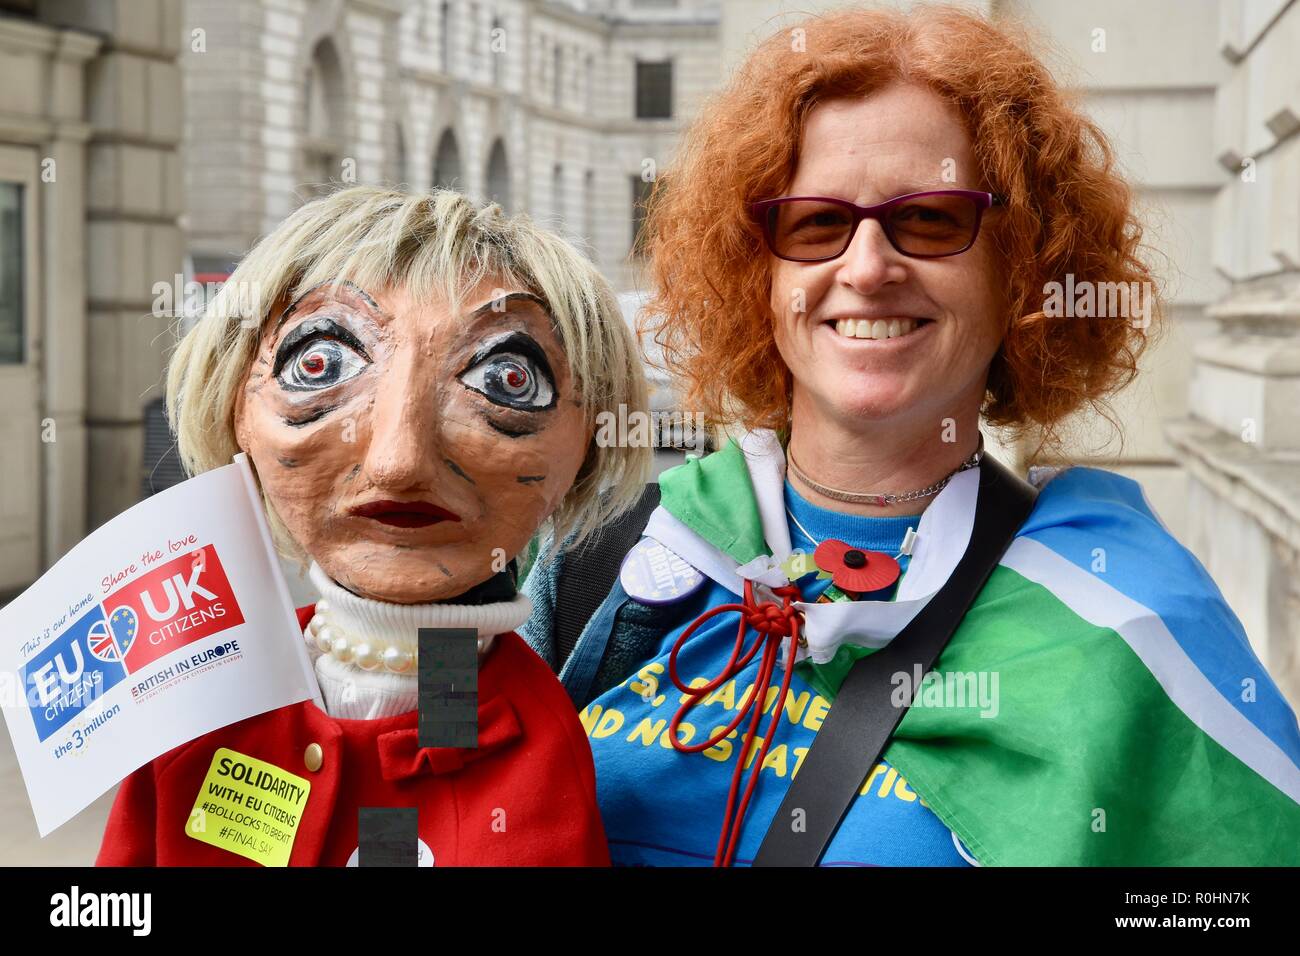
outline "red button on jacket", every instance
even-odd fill
[[[417,711],[373,720],[334,719],[308,700],[232,724],[165,753],[127,777],[116,795],[96,865],[191,866],[258,866],[257,862],[190,837],[184,830],[217,749],[226,748],[269,763],[308,780],[311,785],[289,860],[291,866],[345,866],[358,847],[358,810],[370,807],[418,807],[418,836],[432,852],[434,865],[487,866],[609,866],[608,849],[595,795],[594,767],[589,745],[571,700],[545,663],[513,632],[499,635],[479,669],[479,748],[419,748],[416,741]],[[303,757],[312,743],[320,746],[324,758],[317,771],[308,770]]]

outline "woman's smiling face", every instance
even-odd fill
[[[591,438],[559,336],[540,298],[487,280],[469,294],[464,314],[453,314],[445,304],[415,302],[404,287],[364,290],[350,283],[320,285],[306,292],[266,327],[234,411],[239,446],[250,455],[267,496],[291,534],[332,579],[363,597],[399,603],[420,603],[451,598],[484,581],[518,553],[571,488]]]
[[[847,250],[836,259],[815,263],[790,262],[771,256],[771,302],[777,348],[793,375],[795,405],[850,426],[856,421],[932,422],[937,436],[942,418],[961,408],[978,410],[984,394],[988,368],[1001,340],[1004,308],[989,230],[994,211],[988,212],[973,247],[957,255],[929,260],[908,257],[891,247],[878,221],[861,221]],[[926,87],[895,84],[864,98],[830,100],[815,106],[806,120],[796,172],[784,196],[834,196],[867,206],[915,191],[982,188],[969,137],[955,110]],[[883,341],[859,336],[878,320],[907,333]],[[908,333],[908,319],[923,320]],[[853,320],[852,329],[838,320]]]

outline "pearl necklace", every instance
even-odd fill
[[[313,616],[304,633],[304,639],[308,644],[344,663],[354,663],[363,670],[371,671],[383,666],[387,671],[397,674],[409,673],[415,668],[416,653],[396,644],[377,641],[350,633],[331,618],[329,602],[322,598],[316,604]],[[481,655],[492,642],[493,635],[478,637],[478,651]]]

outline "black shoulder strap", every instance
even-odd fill
[[[554,616],[554,632],[557,672],[561,669],[573,650],[583,629],[609,593],[617,577],[624,557],[639,540],[652,512],[659,505],[660,491],[658,483],[652,482],[647,484],[641,497],[633,509],[592,536],[575,551],[565,556],[557,583]]]
[[[972,536],[965,552],[948,581],[902,631],[881,650],[860,659],[849,672],[767,832],[754,860],[754,866],[816,866],[872,767],[880,757],[918,689],[912,686],[905,705],[895,706],[896,675],[929,671],[1031,511],[1038,491],[986,454],[980,464],[979,486]]]

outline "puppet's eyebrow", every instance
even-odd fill
[[[342,289],[354,294],[362,300],[376,315],[387,318],[387,314],[377,304],[367,292],[349,280],[343,280],[337,284]],[[306,290],[291,304],[286,308],[277,322],[274,332],[277,332],[290,317],[304,300],[313,293],[325,286],[333,284],[335,280],[326,280]]]
[[[554,324],[555,320],[548,303],[537,295],[527,292],[512,292],[497,298],[492,299],[480,306],[470,313],[469,318],[474,319],[495,312],[504,312],[507,305],[514,301],[530,301],[540,306],[548,318]]]

